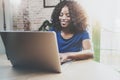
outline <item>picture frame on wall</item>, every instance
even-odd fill
[[[61,1],[63,0],[43,0],[43,4],[44,8],[49,8],[54,7]]]

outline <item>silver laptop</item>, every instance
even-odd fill
[[[18,68],[25,68],[29,69],[27,68],[38,69],[48,71],[57,72],[61,72],[59,55],[58,54],[58,48],[56,39],[56,35],[55,32],[49,31],[51,32],[47,31],[48,32],[34,31],[35,32],[31,31],[20,32],[18,31],[3,31],[1,32],[0,32],[3,42],[5,46],[7,58],[10,60],[13,66],[13,67]]]

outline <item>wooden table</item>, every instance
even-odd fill
[[[71,62],[64,64],[61,66],[62,70],[62,73],[56,73],[44,72],[34,71],[30,70],[32,71],[24,70],[25,71],[21,70],[18,70],[14,69],[10,63],[7,59],[5,55],[0,55],[0,80],[120,80],[120,73],[119,73],[115,71],[111,68],[100,63],[98,63],[92,60],[86,60]]]

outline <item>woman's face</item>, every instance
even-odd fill
[[[70,23],[71,18],[70,17],[69,10],[67,6],[64,6],[61,10],[59,17],[60,22],[61,26],[65,28],[66,26],[67,28]]]

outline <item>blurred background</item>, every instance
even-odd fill
[[[89,19],[90,30],[93,43],[93,46],[95,54],[95,58],[94,60],[96,61],[112,67],[118,71],[120,71],[120,8],[119,10],[120,4],[120,0],[74,0],[81,4],[86,11]],[[50,17],[55,5],[62,0],[0,0],[0,30],[19,30],[23,31],[30,30],[30,31],[34,30],[38,30],[39,28],[45,20],[49,20],[50,22]],[[0,54],[4,54],[5,52],[4,46],[0,37]]]

